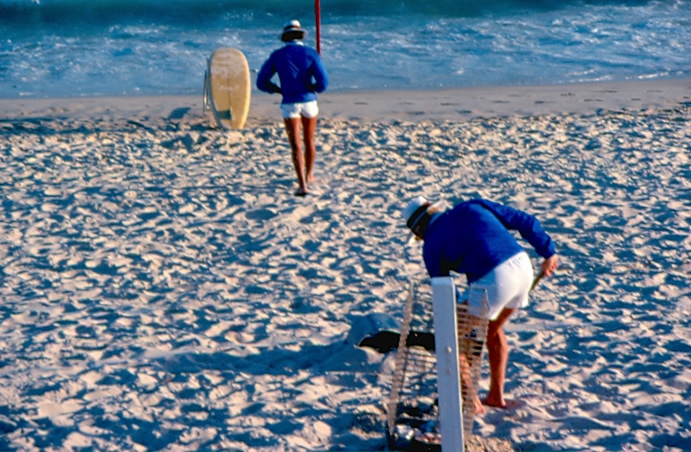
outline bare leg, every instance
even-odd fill
[[[507,404],[504,398],[504,387],[507,363],[508,363],[508,347],[505,335],[502,327],[513,313],[515,309],[506,308],[502,310],[497,319],[489,322],[487,338],[488,357],[490,370],[490,388],[487,396],[483,401],[484,405],[503,408],[507,408]]]
[[[462,393],[464,406],[468,406],[465,410],[474,414],[484,414],[485,410],[477,394],[477,389],[473,386],[471,370],[472,368],[472,359],[469,355],[474,351],[471,348],[470,339],[465,339],[460,341],[461,349],[459,355],[459,363]],[[469,394],[474,394],[472,401],[472,408],[469,407],[468,399]]]
[[[307,186],[305,174],[305,160],[302,152],[299,138],[301,129],[301,118],[284,118],[284,121],[291,148],[292,160],[297,175],[299,187],[298,191],[294,194],[297,196],[304,196],[307,192]]]
[[[306,169],[305,174],[306,182],[310,184],[313,180],[313,176],[312,172],[314,163],[316,159],[316,150],[315,139],[314,137],[317,125],[317,117],[311,118],[302,117],[302,122],[304,138],[305,154],[305,165]]]
[[[459,338],[464,338],[459,341],[459,367],[464,406],[466,406],[465,410],[474,414],[484,414],[485,410],[477,394],[477,388],[474,387],[471,372],[473,364],[473,359],[471,355],[474,351],[472,347],[473,340],[465,337],[481,322],[480,318],[472,315],[467,312],[467,301],[457,306],[458,324],[458,332]],[[469,400],[470,394],[473,394],[472,400]]]

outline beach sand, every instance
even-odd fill
[[[554,239],[562,261],[558,274],[542,281],[506,329],[510,348],[506,395],[523,403],[513,411],[490,409],[476,420],[471,450],[691,451],[691,80],[658,81],[533,87],[505,87],[413,92],[325,93],[320,98],[319,149],[311,195],[295,198],[296,183],[276,97],[255,93],[246,129],[223,132],[213,128],[199,97],[3,100],[0,115],[2,206],[0,260],[0,450],[45,450],[386,450],[384,407],[390,392],[394,355],[354,346],[350,327],[368,313],[387,313],[400,322],[409,281],[426,282],[419,242],[405,246],[407,234],[399,212],[418,193],[452,202],[481,195],[534,213]],[[488,386],[486,362],[480,386],[482,395]],[[541,260],[530,250],[536,269]]]

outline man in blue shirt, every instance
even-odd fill
[[[302,41],[306,33],[296,19],[285,24],[281,37],[285,45],[274,51],[262,66],[257,76],[256,85],[259,90],[270,93],[278,93],[282,95],[281,109],[292,152],[292,159],[297,175],[299,187],[296,196],[305,196],[308,192],[308,185],[313,179],[312,171],[316,155],[316,146],[314,140],[318,116],[317,94],[325,91],[328,85],[328,77],[319,55],[315,50],[304,45]],[[301,126],[303,130],[304,156],[301,149],[300,136]],[[271,81],[274,74],[278,74],[280,86]]]
[[[533,271],[529,256],[516,240],[510,231],[515,230],[528,242],[544,260],[541,265],[544,276],[550,277],[558,266],[558,259],[552,239],[543,229],[539,221],[533,216],[517,209],[484,199],[478,199],[462,202],[450,209],[439,203],[432,204],[421,196],[413,200],[402,212],[407,226],[418,239],[424,240],[423,258],[430,277],[448,276],[452,272],[466,275],[469,287],[476,285],[486,290],[489,306],[489,324],[487,336],[488,357],[490,369],[490,387],[487,397],[482,401],[485,405],[503,408],[510,408],[517,403],[504,399],[504,386],[508,355],[508,346],[502,327],[517,308],[526,306],[533,279]],[[476,413],[483,413],[484,409],[478,398],[475,409]]]

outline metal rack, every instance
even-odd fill
[[[391,450],[441,450],[441,439],[439,421],[438,396],[432,298],[429,279],[420,283],[410,282],[401,329],[390,398],[387,404],[387,436]],[[462,364],[460,368],[463,406],[463,431],[471,434],[474,420],[474,401],[481,372],[482,358],[488,323],[486,294],[484,290],[473,294],[467,303],[456,303],[458,349]]]

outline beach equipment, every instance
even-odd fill
[[[399,332],[399,323],[391,316],[384,313],[373,313],[365,316],[359,316],[354,320],[348,335],[348,340],[356,346],[370,348],[384,354],[398,349],[401,338],[401,332]],[[410,347],[419,346],[432,353],[435,351],[434,334],[429,331],[421,331],[409,330],[405,336],[405,346]]]
[[[458,304],[456,298],[457,292],[451,277],[431,278],[431,283],[416,284],[411,280],[399,335],[395,334],[389,320],[379,320],[368,325],[387,326],[374,334],[363,337],[359,345],[385,349],[398,339],[398,347],[390,397],[387,403],[386,435],[391,450],[446,450],[463,451],[465,437],[471,436],[475,414],[473,409],[481,372],[484,347],[489,323],[489,309],[486,290],[471,287],[468,300]],[[530,286],[532,292],[544,275],[541,271]],[[432,287],[432,295],[424,290]],[[459,361],[459,356],[464,358],[463,366]]]
[[[386,434],[390,450],[447,450],[462,451],[464,447],[464,435],[471,435],[474,420],[473,403],[476,396],[481,369],[482,357],[488,324],[487,315],[489,310],[485,290],[472,291],[468,303],[457,303],[452,277],[432,278],[431,284],[416,284],[411,280],[402,321],[390,396],[387,405]],[[409,343],[410,331],[425,331],[434,338],[434,348]],[[461,355],[465,361],[462,367],[458,361]],[[458,331],[469,333],[459,336]]]
[[[240,50],[232,48],[220,48],[215,50],[207,61],[207,68],[204,81],[203,112],[210,110],[218,128],[224,129],[226,128],[239,129],[243,128],[249,112],[251,91],[250,72],[246,58]]]
[[[533,281],[530,288],[530,293],[535,288],[544,276],[544,272],[542,270],[536,277]]]
[[[348,335],[348,340],[358,347],[365,347],[373,349],[380,353],[388,353],[398,349],[403,334],[406,347],[421,347],[430,352],[435,352],[435,337],[433,331],[409,330],[404,333],[400,331],[398,322],[391,315],[384,313],[373,313],[363,316],[357,316],[353,322]],[[544,276],[544,272],[540,272],[532,282],[530,291],[534,290]]]
[[[315,17],[316,39],[316,49],[319,54],[321,54],[321,11],[320,0],[315,0]]]

